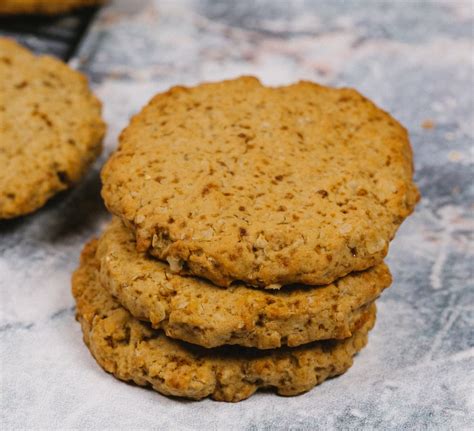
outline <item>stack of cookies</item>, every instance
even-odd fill
[[[397,121],[354,90],[329,88],[306,82],[279,88],[266,88],[256,78],[247,77],[189,88],[176,87],[153,98],[120,136],[120,146],[102,169],[103,197],[114,218],[101,237],[85,246],[80,265],[73,278],[73,292],[86,343],[101,367],[121,379],[151,386],[163,394],[199,399],[208,396],[217,400],[238,401],[248,397],[260,388],[273,388],[281,395],[297,395],[350,368],[355,354],[364,347],[375,320],[375,301],[392,280],[383,259],[400,223],[412,212],[419,195],[412,179],[412,154],[406,131]]]

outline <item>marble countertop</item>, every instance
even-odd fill
[[[116,0],[100,12],[72,64],[87,73],[104,106],[104,114],[109,125],[105,153],[79,187],[56,198],[34,215],[0,224],[0,393],[2,429],[88,430],[177,429],[189,430],[468,429],[474,424],[473,329],[474,316],[473,173],[474,98],[473,93],[473,8],[471,0],[422,1],[246,0],[239,1],[185,0],[176,1]],[[391,247],[388,260],[394,276],[393,286],[380,298],[378,320],[367,347],[346,375],[329,381],[306,394],[290,399],[262,392],[241,403],[192,402],[166,398],[150,390],[122,383],[100,370],[83,344],[80,328],[74,318],[74,303],[70,293],[70,276],[77,264],[82,244],[100,231],[109,218],[100,199],[99,168],[116,143],[118,134],[132,116],[155,93],[175,84],[188,84],[233,77],[253,73],[268,84],[286,84],[304,78],[331,85],[356,87],[408,127],[415,153],[416,180],[424,196],[413,216],[404,223]]]

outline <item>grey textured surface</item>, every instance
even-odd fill
[[[258,75],[266,84],[282,84],[305,78],[336,86],[347,85],[356,87],[404,123],[409,129],[416,157],[416,179],[424,196],[414,215],[403,225],[391,247],[389,261],[395,280],[392,288],[380,298],[378,323],[370,337],[369,345],[357,358],[352,370],[297,398],[284,398],[263,392],[235,406],[211,401],[191,402],[169,399],[151,391],[122,383],[101,371],[82,343],[79,326],[74,320],[73,302],[69,289],[69,279],[85,240],[97,233],[108,219],[100,200],[98,170],[105,156],[79,187],[54,199],[42,210],[32,216],[0,224],[0,330],[1,424],[3,429],[216,429],[276,430],[281,429],[472,429],[474,418],[474,354],[473,209],[474,195],[473,158],[474,113],[473,80],[473,4],[470,0],[437,2],[417,1],[232,1],[190,0],[176,1],[120,0],[103,10],[73,64],[90,74],[98,95],[103,99],[109,131],[106,143],[107,153],[115,147],[117,134],[148,99],[156,92],[175,84],[189,84],[247,74]],[[428,120],[434,124],[433,128],[421,127]]]

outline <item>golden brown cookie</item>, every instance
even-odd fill
[[[296,346],[317,340],[346,338],[351,336],[355,326],[370,305],[392,281],[388,268],[383,263],[363,272],[351,274],[327,286],[318,287],[306,286],[269,291],[250,288],[241,284],[225,288],[218,287],[204,280],[171,273],[168,265],[137,251],[133,234],[118,219],[114,219],[99,240],[97,258],[100,262],[101,281],[106,290],[137,318],[151,322],[153,327],[163,329],[167,336],[210,348],[226,344],[235,344],[263,349],[276,348],[282,345]]]
[[[357,329],[352,337],[338,341],[330,340],[317,342],[294,348],[284,348],[264,351],[239,347],[226,347],[207,349],[173,340],[134,317],[115,300],[101,285],[98,278],[99,267],[96,257],[96,241],[87,245],[82,255],[81,264],[73,277],[73,292],[77,305],[77,317],[82,326],[85,342],[100,366],[120,379],[134,382],[141,386],[149,385],[162,394],[199,399],[209,396],[217,400],[230,401],[239,401],[247,398],[260,388],[274,388],[280,395],[294,395],[307,391],[327,378],[341,374],[352,365],[353,357],[367,342],[368,331],[373,327],[375,319],[375,304],[359,320]]]
[[[82,7],[99,5],[105,2],[105,0],[0,0],[0,14],[56,14],[68,12],[74,9]]]
[[[58,60],[47,56],[35,56],[30,52],[11,40],[0,37],[0,219],[6,219],[30,213],[43,206],[50,197],[76,183],[101,152],[101,144],[105,129],[105,125],[101,118],[101,104],[91,92],[85,77]]]
[[[308,82],[274,88],[264,87],[256,78],[243,78],[189,88],[177,87],[157,96],[135,117],[121,135],[119,148],[106,164],[102,172],[104,201],[111,212],[119,216],[136,232],[138,250],[147,250],[160,259],[167,260],[174,272],[199,275],[224,287],[239,279],[250,285],[275,289],[289,283],[327,284],[353,271],[364,270],[381,262],[400,223],[412,212],[419,195],[412,178],[412,154],[406,130],[397,121],[354,90],[329,88]]]

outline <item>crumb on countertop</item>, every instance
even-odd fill
[[[423,121],[421,125],[423,129],[433,129],[435,127],[435,123],[431,120],[429,119],[427,119]]]

